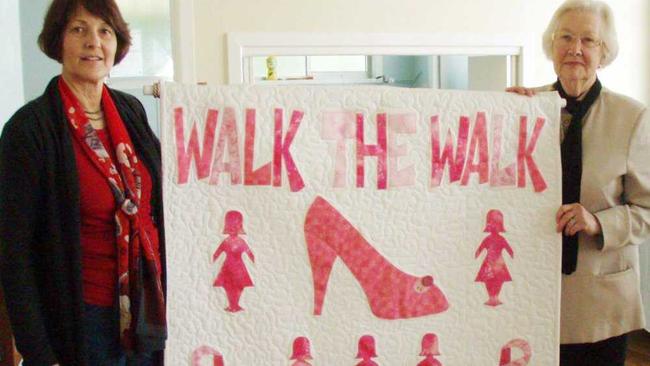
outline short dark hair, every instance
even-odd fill
[[[46,14],[42,30],[38,38],[38,44],[41,50],[49,57],[61,63],[62,61],[62,49],[63,35],[70,18],[79,7],[82,7],[93,15],[100,18],[113,28],[117,39],[117,46],[114,64],[118,64],[127,54],[131,43],[131,37],[128,25],[123,18],[115,1],[116,0],[53,0]]]

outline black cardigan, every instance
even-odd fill
[[[79,181],[72,141],[55,77],[48,85],[43,95],[27,104],[15,113],[5,126],[0,141],[0,275],[17,348],[24,358],[24,365],[86,365],[82,322],[83,312],[80,243],[80,204]],[[152,212],[160,234],[161,262],[165,264],[161,178],[160,147],[157,139],[150,128],[142,104],[134,97],[115,90],[109,90],[139,157],[148,169],[152,179]],[[163,270],[163,285],[166,274]]]

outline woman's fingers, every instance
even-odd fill
[[[566,235],[566,227],[569,222],[575,216],[572,212],[572,205],[562,205],[558,210],[556,214],[556,231],[559,232],[565,231]]]
[[[510,87],[506,88],[506,92],[516,93],[516,94],[529,96],[530,97],[534,96],[536,94],[535,90],[531,88],[527,88],[519,86],[512,86],[514,87]]]
[[[581,216],[581,205],[577,204],[569,204],[561,206],[556,215],[556,220],[557,224],[556,228],[557,232],[564,232],[564,234],[568,236],[572,236],[583,228],[584,228],[584,221]]]
[[[583,220],[576,217],[572,218],[572,220],[571,218],[565,228],[565,234],[568,236],[572,236],[581,231],[584,230],[585,226]]]
[[[557,232],[564,232],[565,235],[572,236],[583,230],[587,235],[598,235],[601,231],[601,227],[596,217],[588,211],[581,205],[577,203],[560,206],[556,214],[556,228]]]

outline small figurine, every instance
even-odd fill
[[[277,70],[276,72],[277,66],[277,60],[275,56],[269,56],[266,58],[267,74],[266,80],[277,80]]]

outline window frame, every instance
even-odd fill
[[[335,33],[258,32],[231,32],[227,35],[228,84],[250,83],[248,58],[253,56],[276,55],[364,55],[368,56],[379,55],[459,55],[478,56],[493,55],[516,56],[516,83],[526,85],[533,75],[534,49],[531,35],[521,34],[493,34],[489,35],[470,33]],[[370,65],[371,80],[375,77],[372,65]],[[318,83],[311,79],[310,83]]]

